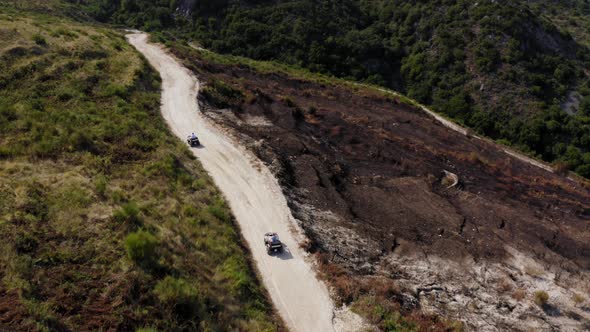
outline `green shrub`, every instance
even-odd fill
[[[33,41],[38,45],[43,46],[47,44],[46,40],[42,35],[38,34],[34,34],[32,38]]]
[[[296,104],[291,97],[287,96],[283,98],[283,100],[288,107],[294,107],[298,106]]]
[[[231,218],[231,216],[229,213],[228,209],[224,206],[218,203],[215,204],[207,207],[207,211],[212,215],[221,221],[225,222],[229,222]]]
[[[94,140],[84,131],[74,131],[70,136],[68,140],[69,142],[71,152],[72,151],[81,151],[96,152],[97,150],[94,144],[95,144]]]
[[[178,179],[182,174],[186,172],[178,158],[173,154],[168,154],[163,158],[155,162],[148,165],[145,169],[145,173],[149,175],[156,174],[167,177],[172,180]]]
[[[206,180],[207,179],[201,178],[194,180],[191,186],[192,189],[195,190],[201,190],[207,186],[208,184]]]
[[[49,212],[49,208],[47,204],[46,194],[41,188],[36,186],[38,184],[31,184],[27,190],[27,198],[23,204],[19,208],[20,210],[29,215],[34,217],[34,219],[40,221],[45,220]]]
[[[14,106],[0,100],[0,124],[11,122],[17,119],[18,117],[17,113],[14,107]]]
[[[233,295],[243,298],[250,298],[259,294],[255,281],[249,271],[245,260],[241,257],[236,256],[232,256],[226,259],[221,268],[222,275],[230,281],[231,289]]]
[[[85,207],[89,206],[92,202],[91,196],[89,192],[83,187],[78,185],[69,185],[62,188],[61,193],[62,200],[69,206],[74,207]]]
[[[580,175],[582,176],[590,179],[590,164],[585,164],[587,165],[584,165],[577,167],[575,171]]]
[[[155,285],[154,293],[161,302],[173,307],[177,313],[185,317],[192,316],[198,312],[201,306],[199,292],[197,287],[191,283],[181,278],[175,278],[171,276],[167,276]]]
[[[68,30],[65,29],[60,27],[61,28],[59,28],[51,33],[51,34],[53,37],[57,37],[61,36],[68,37],[65,39],[72,40],[78,38],[78,34],[76,32]]]
[[[105,87],[103,91],[103,95],[106,97],[110,97],[117,96],[121,98],[125,98],[128,97],[128,92],[127,88],[121,85],[113,83],[110,83]]]
[[[26,234],[21,234],[16,237],[15,242],[15,249],[20,253],[29,253],[36,249],[38,245],[38,240],[33,234],[25,233]]]
[[[122,205],[121,209],[115,211],[113,216],[116,221],[121,222],[126,222],[132,224],[138,225],[141,223],[140,212],[139,208],[135,202],[129,202]]]
[[[95,180],[94,184],[95,186],[95,191],[98,196],[102,198],[106,197],[105,193],[106,194],[108,182],[107,178],[103,175],[99,175]]]
[[[25,299],[23,304],[26,309],[28,314],[43,328],[39,330],[51,330],[47,327],[57,325],[58,321],[59,321],[50,303],[38,302],[39,301]]]
[[[58,101],[65,102],[71,100],[75,96],[73,92],[71,91],[62,91],[57,94]]]
[[[141,230],[129,234],[125,239],[125,247],[128,257],[139,264],[152,264],[157,258],[157,248],[159,243],[156,237],[147,231]]]
[[[126,200],[126,196],[124,192],[120,190],[113,190],[111,197],[112,200],[117,203],[121,203],[125,201]],[[117,211],[115,214],[116,217],[117,213]]]
[[[200,212],[200,209],[193,205],[188,204],[183,207],[183,215],[187,217],[193,218],[198,216]]]
[[[201,94],[205,100],[206,100],[216,107],[222,108],[237,107],[243,102],[244,98],[244,93],[241,91],[219,80],[214,79],[202,89]]]

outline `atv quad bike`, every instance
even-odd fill
[[[273,232],[268,232],[270,233],[266,233],[264,237],[264,241],[267,251],[269,255],[273,253],[274,252],[281,252],[283,249],[283,245],[281,241],[279,239],[277,234]]]
[[[200,146],[200,142],[198,138],[199,137],[194,136],[194,137],[189,135],[187,138],[187,143],[192,147],[196,147]]]

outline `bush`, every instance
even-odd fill
[[[549,296],[547,292],[543,291],[536,291],[534,294],[534,301],[537,305],[542,306],[546,305],[547,301],[548,303]]]
[[[242,257],[236,256],[231,256],[225,260],[221,268],[221,275],[229,281],[231,289],[232,295],[239,297],[243,299],[252,298],[259,295],[255,280],[249,272],[246,261]]]
[[[148,165],[145,169],[146,174],[151,175],[156,174],[167,177],[172,180],[177,180],[182,174],[186,173],[180,160],[173,154],[169,154],[155,162]]]
[[[38,45],[43,46],[47,44],[46,40],[43,36],[39,34],[34,34],[32,38],[34,42]]]
[[[147,231],[140,230],[129,234],[125,239],[125,247],[128,257],[138,264],[151,264],[157,259],[157,248],[159,243],[156,237]]]
[[[29,253],[35,250],[38,246],[38,239],[32,234],[24,233],[26,234],[21,234],[16,237],[14,246],[18,253]]]
[[[96,153],[98,151],[94,145],[94,140],[86,133],[82,131],[76,131],[71,134],[69,138],[70,150],[73,151],[87,151],[92,153]]]
[[[124,86],[117,84],[113,83],[109,83],[103,90],[103,95],[106,97],[110,97],[117,96],[124,99],[128,97],[129,92],[127,88]]]
[[[33,216],[35,220],[40,221],[45,220],[49,213],[49,208],[47,202],[46,194],[42,188],[36,183],[30,185],[27,189],[27,198],[24,203],[19,206],[19,210],[29,215]]]
[[[288,107],[292,107],[293,108],[298,106],[296,104],[291,97],[287,96],[283,98],[283,100]]]
[[[583,165],[578,167],[577,167],[575,171],[580,175],[582,176],[590,179],[590,165]]]
[[[584,302],[585,302],[585,297],[579,294],[575,293],[572,299],[576,305],[578,305]]]
[[[227,209],[223,206],[219,204],[215,204],[217,205],[212,205],[207,207],[207,211],[212,215],[218,219],[223,222],[229,222],[231,219],[231,215],[229,214]]]
[[[244,99],[244,94],[242,91],[235,88],[219,80],[214,79],[207,85],[202,89],[201,94],[205,100],[206,100],[216,107],[221,108],[238,107],[243,103]]]
[[[127,222],[131,224],[139,225],[141,221],[139,214],[140,212],[139,208],[135,202],[130,202],[125,204],[118,210],[114,214],[114,219],[119,222]]]
[[[200,298],[198,288],[194,285],[181,278],[175,278],[171,276],[167,276],[162,280],[158,282],[154,289],[154,293],[160,301],[167,305],[172,306],[177,313],[185,317],[193,315],[197,313],[200,307]]]
[[[95,187],[95,191],[99,197],[104,198],[106,197],[106,193],[108,184],[108,182],[107,178],[103,175],[99,175],[95,180],[94,183]]]

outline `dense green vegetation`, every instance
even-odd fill
[[[586,0],[527,0],[527,2],[533,10],[539,15],[543,15],[547,17],[561,29],[569,33],[579,42],[590,47],[590,3]]]
[[[4,236],[0,246],[0,330],[21,331],[147,330],[154,331],[210,330],[271,331],[277,329],[278,324],[252,269],[228,208],[212,182],[186,147],[169,133],[159,112],[159,78],[118,31],[44,14],[20,11],[0,0],[0,232]],[[43,6],[62,5],[48,0]]]
[[[587,23],[588,4],[577,0],[551,1],[549,7],[538,1],[501,1],[435,0],[431,1],[389,0],[372,1],[354,0],[325,1],[295,0],[290,1],[254,0],[234,2],[226,1],[199,1],[191,7],[190,1],[94,0],[87,8],[90,13],[100,19],[150,30],[171,32],[170,36],[193,39],[215,51],[264,60],[273,60],[348,79],[381,85],[398,90],[481,133],[551,162],[557,162],[590,178],[590,83],[584,70],[589,65],[590,53],[584,44],[588,40],[583,25]],[[573,13],[567,21],[563,13]]]

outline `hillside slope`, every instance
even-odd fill
[[[218,55],[173,43],[171,48],[206,84],[202,89],[201,100],[205,114],[235,133],[277,174],[292,211],[311,240],[308,250],[317,254],[322,274],[332,285],[339,299],[387,331],[408,330],[420,331],[447,330],[459,327],[453,320],[462,321],[468,331],[552,331],[586,331],[590,326],[587,295],[590,288],[590,234],[587,226],[590,221],[590,187],[524,162],[505,153],[501,146],[458,133],[443,126],[420,109],[407,104],[397,96],[377,90],[303,72],[283,71],[271,64]]]
[[[545,15],[535,1],[444,1],[440,0],[426,1],[396,0],[366,1],[353,0],[329,1],[293,0],[289,1],[182,1],[157,3],[135,0],[122,7],[118,1],[97,1],[90,11],[97,17],[152,30],[169,31],[176,37],[193,38],[212,50],[266,60],[274,60],[341,77],[378,84],[398,90],[465,124],[481,133],[552,162],[556,162],[585,176],[590,176],[590,86],[586,70],[590,54],[583,42],[585,37],[573,38],[566,28],[575,28],[583,19],[564,24],[564,15]],[[568,5],[562,1],[554,1],[550,8],[555,14]]]
[[[0,245],[0,330],[17,331],[159,330],[163,331],[228,330],[271,331],[282,329],[253,271],[228,207],[210,179],[186,147],[171,135],[159,113],[160,100],[159,77],[117,31],[40,13],[54,11],[61,16],[60,7],[26,7],[36,12],[14,10],[13,2],[0,1],[0,233],[4,236]],[[62,6],[57,2],[48,1],[42,6]]]

